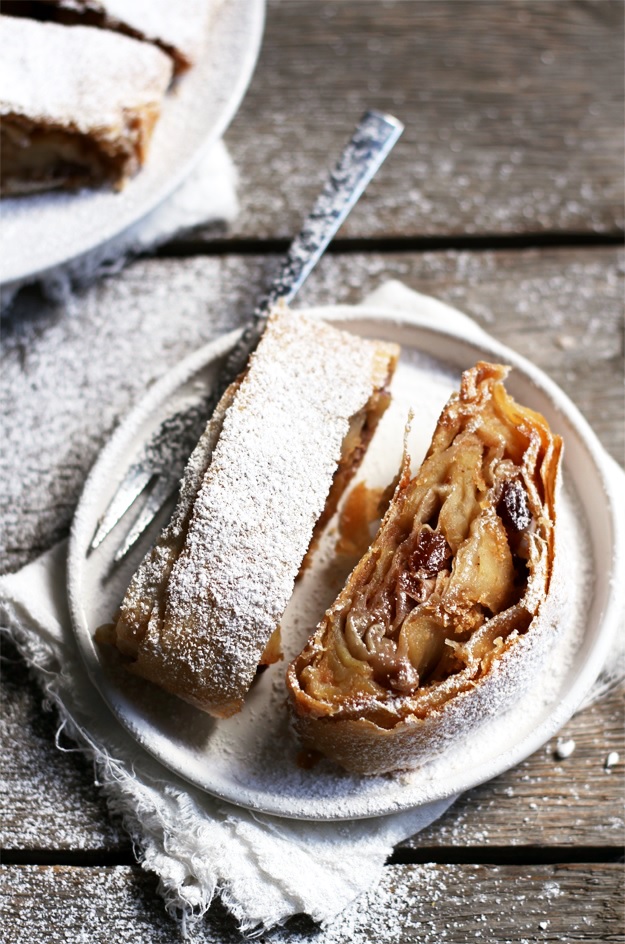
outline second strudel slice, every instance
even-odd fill
[[[52,189],[71,189],[108,183],[118,187],[144,163],[153,129],[159,116],[162,99],[171,80],[172,66],[168,56],[153,46],[128,37],[89,27],[60,25],[4,16],[0,17],[0,139],[2,154],[0,189],[3,195],[29,194]]]

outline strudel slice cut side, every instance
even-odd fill
[[[171,59],[157,48],[128,37],[88,27],[61,25],[3,16],[0,21],[0,141],[1,145],[0,188],[3,195],[31,193],[50,189],[95,186],[108,183],[118,187],[143,164],[154,125],[159,117],[162,99],[172,76]]]
[[[376,538],[301,654],[289,665],[287,680],[297,731],[307,748],[317,750],[353,772],[375,774],[418,767],[453,742],[467,737],[484,719],[510,706],[540,669],[543,657],[555,640],[561,598],[555,566],[556,491],[562,442],[542,416],[516,403],[502,385],[508,369],[482,362],[464,373],[459,394],[454,394],[440,416],[429,451],[418,473],[411,479],[407,457],[397,489]]]
[[[344,487],[358,463],[389,400],[388,386],[399,354],[395,345],[361,339],[314,319],[281,310],[274,313],[244,375],[229,388],[191,460],[184,479],[179,506],[170,525],[136,572],[121,606],[112,639],[133,671],[217,717],[238,712],[260,664],[275,659],[279,647],[276,631],[328,497],[337,501],[335,482]]]

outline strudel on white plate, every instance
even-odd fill
[[[389,401],[388,388],[399,353],[396,345],[363,339],[317,320],[282,309],[273,314],[245,373],[227,390],[189,462],[173,519],[138,569],[121,604],[115,627],[99,630],[98,640],[115,643],[131,670],[215,716],[226,717],[238,711],[259,667],[280,658],[279,623],[319,521],[325,520],[324,508],[334,509],[341,493],[357,466]]]
[[[83,26],[67,26],[0,15],[0,143],[1,147],[0,190],[3,195],[32,193],[45,190],[109,184],[118,187],[143,164],[154,125],[159,117],[162,98],[172,78],[171,59],[156,47],[116,33]]]
[[[503,386],[507,368],[482,362],[464,373],[459,394],[454,394],[441,414],[426,459],[412,478],[407,457],[395,494],[378,533],[300,655],[289,666],[287,679],[296,730],[307,748],[321,752],[352,772],[375,774],[419,767],[447,746],[466,739],[485,719],[513,705],[530,680],[537,677],[555,640],[563,602],[555,552],[556,493],[562,442],[541,415],[515,402]]]

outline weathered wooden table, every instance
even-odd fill
[[[263,51],[250,91],[226,138],[240,173],[241,215],[228,231],[211,229],[182,239],[78,296],[70,310],[43,301],[36,291],[24,292],[4,326],[3,387],[7,436],[3,444],[2,569],[12,571],[66,534],[85,474],[114,425],[152,380],[189,351],[243,319],[314,196],[331,159],[366,106],[390,110],[406,123],[405,135],[302,294],[302,304],[357,300],[388,276],[449,301],[549,373],[578,404],[611,454],[623,462],[623,239],[623,2],[556,0],[372,2],[361,0],[270,0]],[[305,919],[268,939],[323,942],[623,941],[622,695],[615,694],[573,719],[562,733],[577,745],[568,759],[557,760],[552,742],[516,768],[463,797],[440,822],[396,850],[379,888],[369,896],[356,921],[321,934]],[[93,786],[93,772],[80,755],[55,749],[56,718],[42,710],[41,696],[9,644],[3,669],[2,770],[4,939],[10,942],[172,941],[177,928],[165,915],[153,878],[135,865],[129,842]],[[199,939],[214,942],[240,939],[229,917],[215,905]],[[606,770],[606,756],[616,749],[622,760]]]

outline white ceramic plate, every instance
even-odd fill
[[[0,245],[0,283],[6,284],[43,274],[46,270],[76,258],[111,239],[142,218],[168,196],[187,175],[208,147],[221,137],[234,116],[252,76],[263,34],[265,0],[225,0],[216,11],[209,30],[203,55],[164,100],[162,113],[154,132],[146,165],[119,193],[108,190],[85,190],[75,193],[54,192],[2,200],[2,237]]]
[[[399,464],[406,411],[414,406],[417,419],[410,452],[419,461],[450,391],[457,386],[460,371],[485,358],[513,365],[507,387],[522,402],[542,412],[565,441],[565,487],[560,513],[560,528],[571,576],[569,613],[563,615],[565,625],[551,662],[535,686],[507,715],[486,724],[461,750],[447,751],[410,775],[367,778],[345,774],[323,759],[310,770],[298,765],[298,746],[290,730],[285,706],[284,663],[275,664],[258,678],[240,715],[219,722],[122,670],[113,651],[95,646],[92,635],[99,624],[110,622],[132,574],[157,529],[121,567],[111,569],[112,554],[120,537],[118,530],[89,558],[85,553],[99,517],[134,454],[165,413],[210,384],[234,336],[223,338],[193,355],[163,379],[124,422],[100,456],[88,480],[75,519],[69,555],[69,595],[78,643],[91,678],[116,716],[136,739],[165,765],[203,790],[239,805],[283,816],[315,820],[358,818],[397,811],[462,792],[516,764],[548,740],[575,711],[605,661],[621,607],[612,580],[623,540],[616,532],[615,491],[605,453],[587,424],[564,394],[531,364],[486,336],[461,326],[450,331],[432,329],[430,317],[405,316],[382,310],[334,308],[314,312],[361,334],[400,342],[403,354],[394,383],[394,403],[380,425],[358,477],[372,484],[391,481]],[[346,577],[332,556],[336,535],[331,522],[313,564],[298,584],[282,623],[287,658],[298,651]]]

